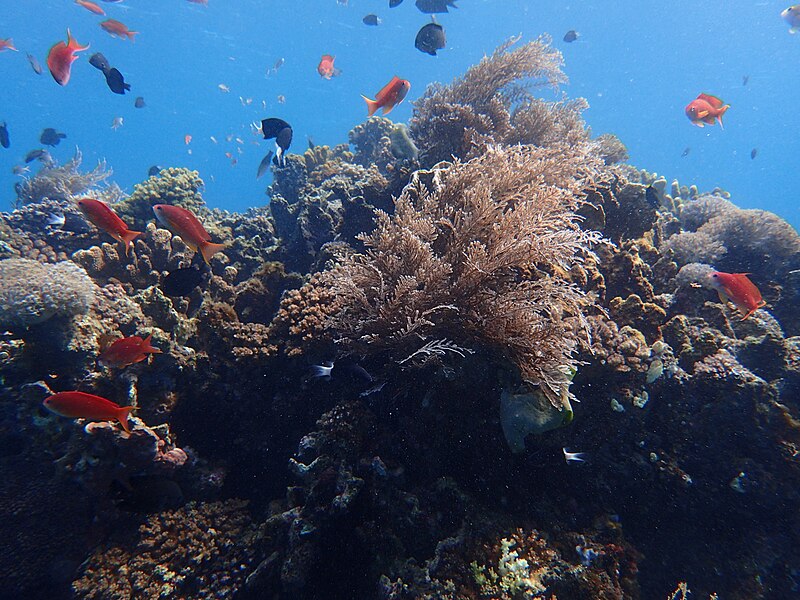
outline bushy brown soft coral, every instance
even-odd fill
[[[441,161],[455,157],[467,159],[477,155],[488,144],[530,142],[526,137],[562,141],[557,135],[578,130],[574,125],[576,101],[563,105],[545,105],[532,101],[528,89],[534,85],[546,85],[555,86],[568,80],[561,70],[563,55],[549,45],[549,38],[543,37],[512,50],[508,49],[519,40],[514,38],[499,47],[493,53],[448,85],[435,84],[430,86],[416,103],[410,125],[410,132],[420,150],[420,159],[423,165],[429,167]],[[549,127],[554,127],[557,132],[551,135]],[[513,118],[510,111],[517,105]],[[515,133],[515,125],[520,127]]]
[[[180,509],[152,515],[139,528],[138,533],[131,542],[111,545],[97,550],[84,564],[82,576],[73,583],[73,592],[77,598],[114,600],[127,600],[131,598],[210,599],[232,598],[242,583],[249,567],[256,555],[257,531],[246,510],[247,503],[239,500],[229,500],[224,502],[202,503],[190,503]]]
[[[57,200],[70,200],[76,196],[83,194],[103,183],[111,174],[103,161],[92,170],[84,173],[79,170],[82,160],[82,154],[77,148],[74,157],[64,165],[60,165],[51,157],[44,161],[41,169],[31,177],[25,179],[17,189],[17,205],[41,202],[46,199]],[[120,196],[119,188],[113,186],[105,193],[98,191],[92,195],[106,201],[113,201]]]
[[[375,232],[360,237],[368,250],[363,254],[343,254],[338,265],[320,275],[320,286],[335,298],[325,318],[342,350],[364,356],[381,356],[384,364],[414,365],[439,355],[460,355],[478,348],[490,348],[513,363],[527,382],[541,386],[554,402],[559,402],[564,368],[571,364],[577,334],[567,317],[581,317],[588,299],[559,274],[582,260],[599,236],[580,229],[576,213],[584,188],[597,174],[598,161],[582,147],[518,148],[494,149],[480,158],[433,172],[430,189],[417,177],[397,200],[393,217],[381,212]]]

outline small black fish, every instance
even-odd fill
[[[283,57],[280,57],[275,63],[273,67],[273,71],[277,71],[284,65],[285,61]]]
[[[138,109],[140,108],[144,108],[146,106],[145,101],[143,97],[140,96],[136,98],[134,103],[134,107]]]
[[[95,53],[90,57],[89,62],[91,65],[105,73],[111,68],[110,64],[103,54],[99,53]]]
[[[682,158],[688,156],[689,152],[690,154],[691,149],[690,147],[686,147],[683,151],[681,155]]]
[[[35,56],[34,56],[29,53],[26,54],[29,63],[31,67],[35,73],[41,75],[43,71],[41,64],[38,61]]]
[[[455,0],[416,0],[415,6],[422,12],[427,14],[442,13],[448,13],[448,7],[458,8],[455,3]]]
[[[308,148],[313,150],[316,146],[311,136],[308,136],[307,138],[308,144]]]
[[[4,148],[10,148],[10,141],[9,134],[6,122],[3,122],[0,126],[0,145]]]
[[[426,53],[433,56],[437,56],[437,50],[443,49],[446,45],[446,38],[444,30],[442,26],[436,23],[428,23],[421,28],[418,32],[415,41],[415,47],[422,52]]]
[[[260,179],[266,172],[269,167],[274,151],[270,150],[260,163],[258,167],[257,174],[257,179]]]
[[[43,162],[50,160],[50,156],[48,152],[44,149],[34,149],[27,153],[24,160],[26,164],[38,159]]]
[[[753,148],[750,153],[750,156],[751,160],[756,158],[757,154],[758,154],[758,150],[757,148]]]
[[[130,91],[130,84],[125,83],[123,74],[116,68],[109,68],[105,73],[106,81],[108,86],[113,93],[124,95],[126,91]]]
[[[389,8],[394,8],[400,5],[403,1],[404,0],[389,0]]]
[[[652,184],[646,188],[645,193],[645,198],[649,205],[653,208],[657,208],[660,206],[660,202],[658,194]]]
[[[563,41],[567,43],[571,43],[575,41],[579,38],[579,33],[574,30],[570,30],[563,36]]]
[[[265,140],[275,138],[278,149],[276,152],[276,159],[278,166],[285,167],[285,153],[290,146],[292,140],[293,132],[291,126],[286,122],[277,118],[270,118],[262,120],[262,131]]]
[[[749,75],[744,75],[742,79],[742,85],[746,87],[749,81]]]
[[[61,140],[67,138],[66,134],[59,132],[52,128],[45,128],[42,132],[40,136],[40,143],[53,147],[57,146]]]
[[[362,21],[365,25],[372,26],[378,26],[381,22],[378,16],[374,14],[369,14],[363,17]]]
[[[189,267],[177,269],[168,274],[161,282],[161,289],[167,296],[174,297],[181,297],[188,296],[192,291],[203,283],[205,272],[194,265]]]
[[[162,167],[155,165],[151,166],[148,170],[148,176],[151,177],[158,176],[162,169]]]

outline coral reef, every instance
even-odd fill
[[[78,157],[62,168],[44,157],[44,169],[21,186],[20,206],[0,220],[0,534],[0,598],[222,598],[253,599],[560,598],[593,599],[686,598],[688,580],[699,597],[768,600],[796,595],[800,556],[800,239],[791,227],[768,212],[740,209],[723,189],[706,192],[624,164],[626,148],[613,135],[592,138],[581,117],[586,101],[535,99],[533,87],[564,83],[560,54],[542,39],[514,47],[513,39],[449,85],[433,85],[416,104],[410,127],[375,116],[352,128],[346,145],[312,147],[275,168],[270,205],[240,214],[206,208],[198,172],[166,168],[119,201],[102,168],[81,174]],[[137,407],[130,434],[114,423],[77,421],[44,411],[43,398],[73,388]],[[152,205],[162,201],[192,209],[225,251],[203,265],[181,238],[153,224]],[[75,193],[108,199],[139,236],[129,255],[86,222],[73,205]],[[709,287],[709,272],[749,272],[768,304],[744,320]],[[161,353],[127,368],[99,364],[97,358],[111,339],[150,335]],[[188,276],[186,288],[167,285],[174,273]]]

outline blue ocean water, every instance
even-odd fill
[[[800,85],[793,74],[800,52],[800,36],[792,36],[779,14],[786,4],[772,1],[720,3],[679,0],[667,3],[609,0],[585,2],[541,2],[518,0],[458,0],[458,8],[437,17],[446,30],[448,47],[433,58],[414,49],[414,35],[429,19],[408,0],[391,10],[387,0],[300,0],[296,1],[212,0],[205,6],[183,0],[99,2],[108,15],[102,18],[66,0],[26,0],[4,10],[0,38],[12,37],[19,52],[0,52],[0,120],[8,123],[12,146],[0,151],[0,188],[6,209],[14,197],[12,169],[38,141],[42,128],[53,127],[69,136],[52,153],[63,162],[80,146],[87,166],[104,159],[114,171],[113,179],[128,193],[153,165],[197,168],[206,183],[205,199],[213,206],[234,210],[265,204],[268,178],[256,181],[256,168],[272,143],[252,134],[250,123],[272,115],[289,121],[295,129],[292,151],[304,151],[309,136],[316,144],[346,143],[346,132],[367,117],[360,93],[371,97],[395,74],[413,83],[407,101],[390,115],[397,121],[409,119],[414,101],[432,81],[450,81],[513,34],[529,40],[547,32],[563,52],[570,81],[561,91],[571,97],[584,96],[592,106],[584,115],[595,134],[614,133],[628,146],[632,164],[704,189],[719,186],[731,192],[737,205],[771,210],[800,227],[796,187]],[[67,27],[81,44],[92,44],[73,66],[72,79],[66,87],[57,86],[47,71],[36,76],[24,55],[31,52],[43,65],[49,47],[66,37]],[[693,128],[682,110],[700,92],[715,94],[731,105],[724,127]],[[113,95],[87,58],[101,51],[133,87],[127,96]],[[140,32],[135,42],[113,38],[97,25],[108,16]],[[315,71],[321,54],[334,54],[341,75],[327,82]],[[361,18],[373,12],[383,20],[377,28],[364,25]],[[579,40],[569,45],[561,39],[570,28],[580,32]],[[134,109],[134,97],[144,96],[147,107]],[[114,117],[123,117],[124,126],[112,131]]]

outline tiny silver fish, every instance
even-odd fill
[[[566,448],[561,448],[564,455],[566,463],[573,462],[585,462],[584,455],[585,457],[585,453],[579,452],[568,452]]]
[[[66,221],[65,215],[61,213],[54,213],[56,212],[48,214],[47,226],[59,229],[63,227]]]

